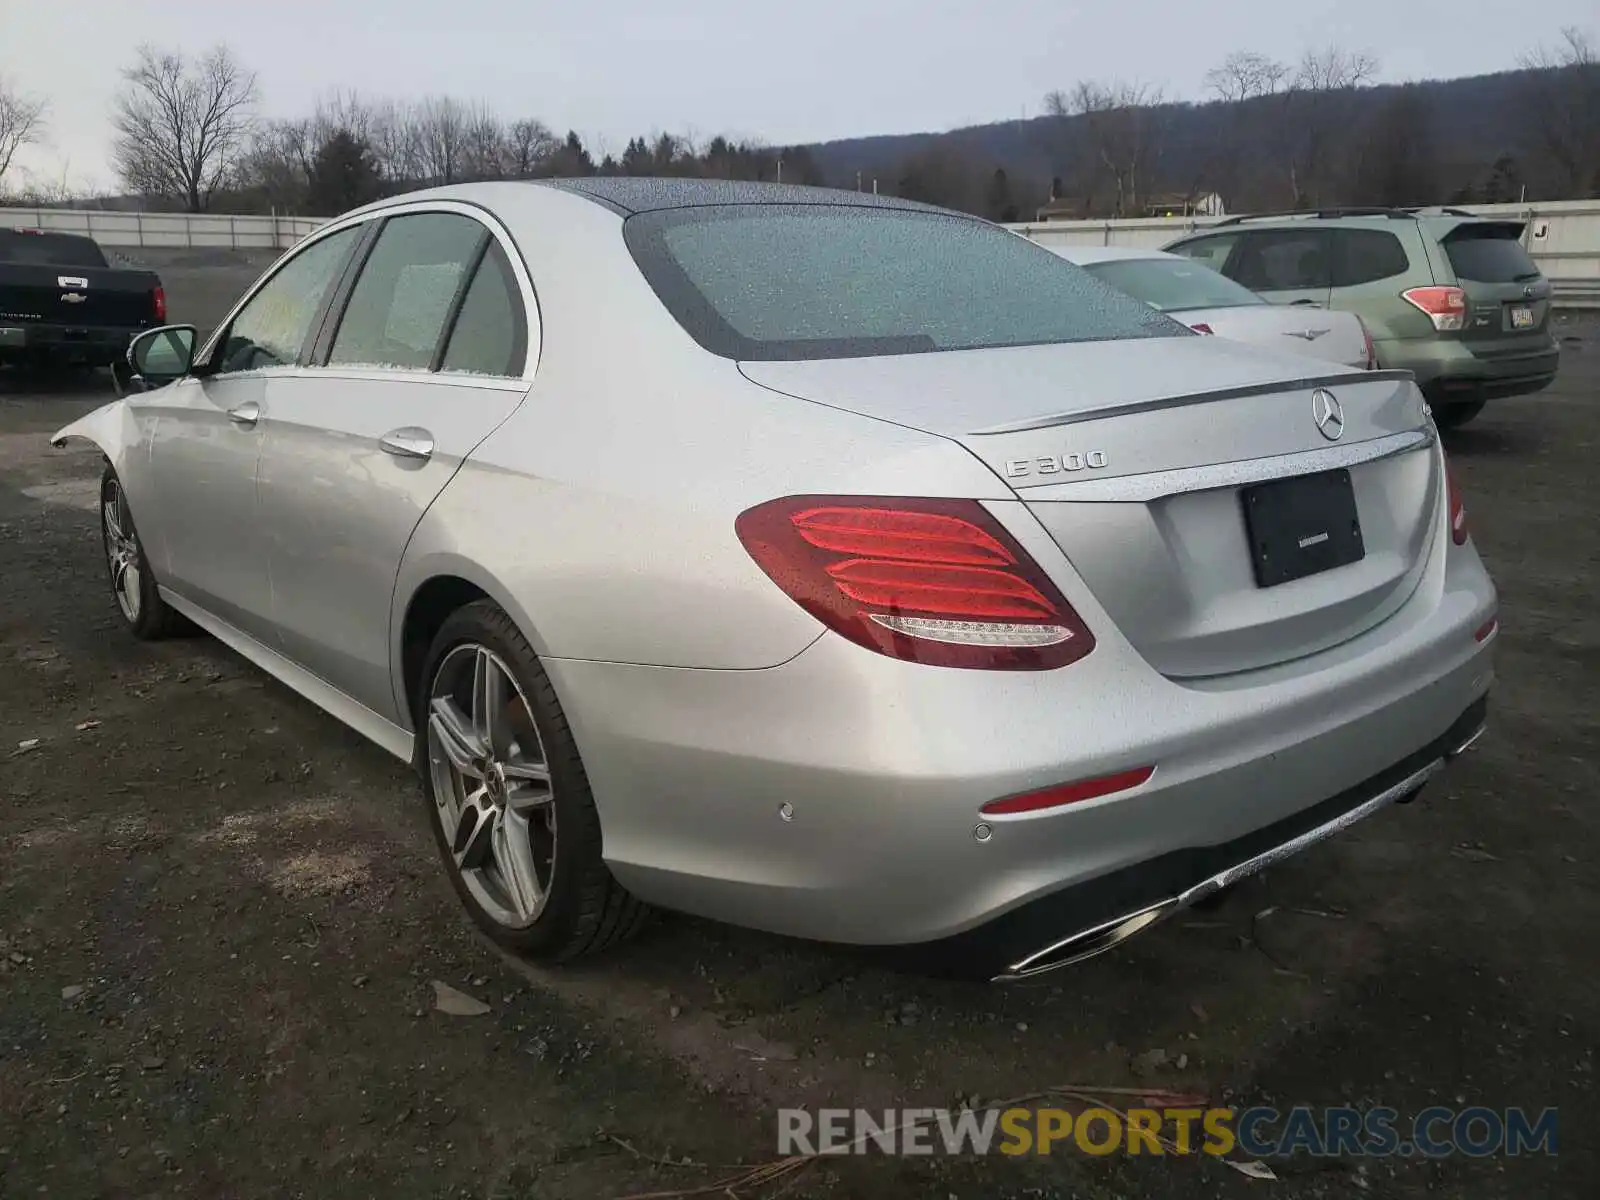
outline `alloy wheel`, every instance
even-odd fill
[[[125,617],[130,623],[138,623],[142,605],[140,552],[129,509],[119,484],[112,480],[107,484],[102,497],[102,515],[105,538],[105,546],[114,594]]]
[[[556,811],[549,763],[526,697],[506,663],[489,648],[470,642],[452,647],[435,672],[427,712],[429,765],[435,811],[456,868],[474,899],[495,922],[511,930],[532,926],[544,910],[550,894],[556,851]]]

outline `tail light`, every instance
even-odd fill
[[[1411,289],[1402,293],[1402,298],[1429,316],[1436,330],[1443,331],[1456,331],[1464,328],[1466,311],[1465,294],[1460,287],[1426,286]]]
[[[167,315],[166,299],[163,286],[156,286],[151,294],[154,318],[157,323],[165,323]]]
[[[980,669],[1041,670],[1057,668],[1081,659],[1095,647],[1092,635],[1049,578],[975,500],[801,496],[778,499],[747,510],[736,521],[736,534],[759,566],[792,599],[829,628],[867,649],[903,660],[932,665]]]
[[[1365,361],[1365,368],[1369,370],[1377,370],[1378,364],[1374,343],[1369,330],[1358,315],[1357,320],[1363,337]]]
[[[1189,326],[1194,331],[1201,334],[1210,335],[1214,334],[1213,328],[1206,323],[1202,322],[1198,322]]]
[[[1447,460],[1445,460],[1445,468],[1452,540],[1457,545],[1464,545],[1468,538],[1467,516],[1463,500]]]

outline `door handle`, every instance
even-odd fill
[[[228,411],[227,415],[232,422],[244,428],[251,428],[258,422],[260,415],[260,405],[252,400]]]
[[[434,441],[430,431],[417,427],[402,427],[385,433],[379,440],[379,447],[386,453],[399,458],[426,460],[430,458],[434,449]]]

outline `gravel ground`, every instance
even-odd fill
[[[108,397],[106,377],[0,378],[0,1191],[9,1196],[434,1196],[586,1198],[693,1189],[775,1156],[778,1106],[944,1105],[1065,1085],[1167,1087],[1240,1103],[1560,1107],[1557,1157],[1277,1161],[1278,1183],[1256,1183],[1209,1161],[1057,1155],[1019,1160],[850,1158],[785,1178],[789,1197],[1348,1196],[1600,1196],[1600,1160],[1584,1123],[1595,1114],[1600,837],[1595,695],[1600,694],[1599,527],[1600,322],[1566,322],[1562,378],[1548,394],[1498,403],[1448,442],[1480,547],[1503,592],[1503,630],[1489,734],[1421,797],[1248,883],[1222,907],[1152,931],[1116,952],[1028,985],[1000,989],[896,975],[847,953],[670,917],[625,951],[579,969],[550,974],[502,957],[470,931],[435,860],[415,780],[399,765],[206,637],[139,645],[119,631],[98,551],[95,452],[49,450],[45,435]],[[483,1000],[487,1013],[458,1017],[435,1009],[435,980]]]

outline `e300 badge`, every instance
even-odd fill
[[[1108,464],[1107,453],[1102,450],[1091,450],[1085,453],[1070,453],[1057,456],[1047,456],[1008,460],[1004,466],[1007,478],[1016,478],[1033,474],[1045,475],[1105,468]]]

